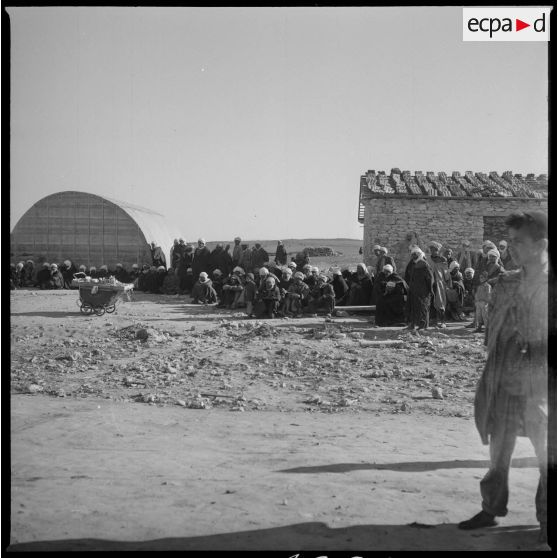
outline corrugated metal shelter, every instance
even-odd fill
[[[148,209],[124,202],[78,191],[65,191],[50,195],[36,202],[18,221],[11,233],[11,261],[31,259],[37,262],[42,258],[49,262],[61,262],[68,258],[77,265],[98,266],[105,264],[113,267],[119,262],[126,267],[134,264],[152,263],[149,243],[153,241],[162,248],[169,264],[171,247],[178,234],[166,221],[163,215]]]

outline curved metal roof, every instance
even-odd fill
[[[17,226],[34,206],[54,196],[63,196],[66,194],[78,194],[99,199],[117,206],[136,222],[144,235],[148,243],[154,242],[161,247],[167,259],[167,265],[170,265],[170,250],[173,244],[174,238],[179,238],[180,234],[175,226],[169,223],[163,215],[153,210],[132,204],[128,202],[91,193],[77,190],[63,191],[47,195],[36,202],[31,207],[14,225],[11,232],[13,232]]]

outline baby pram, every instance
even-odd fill
[[[129,295],[134,288],[134,284],[121,284],[97,283],[75,279],[72,284],[79,287],[79,299],[78,303],[81,312],[87,315],[94,313],[99,316],[103,315],[105,312],[110,313],[114,312],[118,301],[125,293]]]

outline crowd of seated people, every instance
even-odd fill
[[[82,264],[77,268],[70,259],[59,264],[43,262],[37,265],[31,260],[11,265],[10,288],[71,289],[74,276],[102,280],[111,276],[121,283],[132,283],[137,291],[149,293],[190,295],[194,304],[213,304],[226,309],[243,309],[249,317],[295,317],[320,314],[333,315],[336,308],[375,305],[375,326],[403,326],[409,329],[425,329],[432,325],[443,328],[447,321],[472,321],[467,327],[481,333],[487,322],[486,311],[491,289],[500,276],[517,267],[504,239],[496,245],[490,241],[484,241],[480,250],[472,250],[469,241],[464,240],[455,257],[452,250],[435,241],[428,245],[428,256],[417,246],[411,247],[409,260],[404,271],[398,273],[394,259],[388,255],[388,248],[377,245],[373,248],[376,261],[370,267],[361,262],[351,269],[332,268],[321,270],[311,264],[307,254],[299,253],[287,263],[287,253],[282,241],[278,242],[275,259],[271,261],[267,251],[258,242],[251,247],[236,236],[233,246],[219,244],[211,251],[201,237],[196,247],[176,239],[170,253],[171,266],[167,268],[164,253],[155,243],[151,244],[151,262],[139,266],[136,262],[128,267],[118,262],[112,270],[106,265],[88,267]]]

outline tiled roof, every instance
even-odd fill
[[[382,171],[369,170],[360,178],[359,211],[358,220],[362,223],[364,215],[363,199],[387,196],[406,196],[463,198],[470,197],[478,198],[499,197],[542,198],[548,197],[548,176],[543,174],[536,177],[533,173],[525,176],[507,171],[500,176],[494,171],[487,173],[467,171],[462,175],[459,171],[454,171],[450,176],[443,172],[431,172],[415,171],[413,175],[408,171],[401,171],[397,168],[393,168],[389,175]]]

